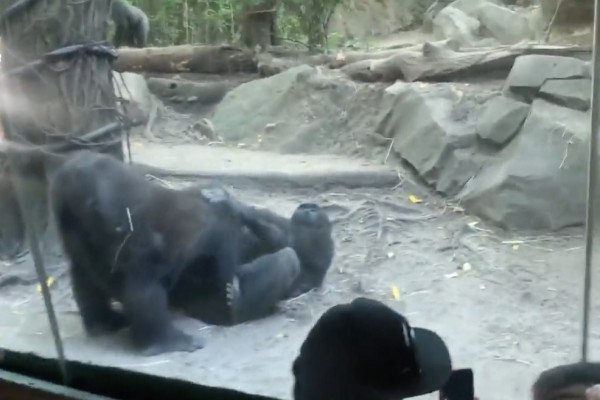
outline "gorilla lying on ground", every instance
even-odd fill
[[[149,23],[148,18],[144,12],[139,8],[131,5],[125,0],[113,0],[111,8],[111,17],[115,24],[115,33],[113,43],[115,47],[119,47],[123,45],[142,48],[146,46],[149,32]]]
[[[260,209],[240,202],[219,186],[199,188],[199,196],[214,204],[221,204],[238,212],[243,223],[239,240],[239,252],[237,256],[241,264],[236,270],[235,278],[229,286],[229,298],[232,309],[233,321],[228,314],[216,315],[206,301],[199,294],[205,292],[201,280],[193,276],[194,271],[188,271],[174,292],[177,296],[176,303],[186,314],[209,323],[229,325],[263,317],[272,313],[280,300],[291,298],[310,290],[321,286],[334,256],[334,246],[331,223],[327,215],[318,205],[311,203],[300,204],[294,212],[291,218],[285,218],[265,209]],[[209,282],[204,284],[213,285]]]

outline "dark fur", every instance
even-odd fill
[[[245,263],[250,262],[258,257],[273,253],[286,247],[291,247],[296,253],[300,261],[301,273],[286,297],[295,296],[317,287],[321,286],[334,256],[334,243],[332,237],[332,226],[327,214],[315,203],[301,203],[290,218],[283,217],[266,209],[260,209],[240,202],[219,186],[200,189],[200,195],[211,202],[219,202],[228,203],[230,207],[237,210],[241,215],[244,225],[240,245],[240,260]]]
[[[596,384],[600,384],[600,363],[580,363],[571,364],[558,366],[542,372],[534,384],[532,390],[534,400],[556,400],[566,398],[579,398],[584,399],[586,389]]]
[[[173,292],[177,294],[177,305],[184,310],[187,314],[210,323],[227,325],[239,323],[271,314],[279,301],[298,295],[321,285],[333,258],[334,248],[331,232],[331,224],[327,216],[317,205],[308,203],[300,204],[290,220],[267,210],[259,209],[240,202],[219,186],[196,188],[200,197],[213,204],[225,204],[240,214],[243,222],[239,243],[238,258],[242,265],[236,268],[236,281],[229,288],[228,294],[234,317],[232,321],[229,315],[215,314],[205,299],[199,297],[207,283],[200,277],[189,276],[180,280],[179,287]]]
[[[300,273],[300,263],[293,249],[288,247],[274,253],[261,256],[250,262],[241,265],[236,268],[236,274],[228,288],[228,297],[231,313],[224,313],[214,305],[208,290],[215,283],[207,281],[197,274],[190,270],[186,271],[173,291],[174,297],[174,305],[182,309],[186,314],[212,324],[223,325],[231,325],[261,318],[273,313],[277,305],[288,293],[289,289],[296,280]]]
[[[276,251],[288,246],[294,249],[301,263],[301,273],[288,294],[288,297],[293,297],[310,290],[321,286],[334,256],[334,245],[332,237],[332,225],[327,215],[317,204],[309,203],[303,203],[298,206],[291,218],[284,218],[268,210],[245,206],[241,211],[242,219],[247,228],[241,238],[242,253],[240,257],[242,261],[250,260],[262,255]]]
[[[227,204],[210,204],[194,192],[172,190],[146,180],[143,176],[112,157],[87,151],[72,154],[58,169],[51,182],[51,198],[65,251],[70,261],[74,296],[80,310],[85,328],[91,335],[115,331],[130,324],[134,345],[148,355],[172,351],[193,351],[203,346],[202,340],[187,335],[175,328],[170,321],[168,310],[170,295],[181,274],[188,271],[213,283],[204,287],[205,293],[224,314],[229,308],[226,303],[226,285],[232,281],[237,263],[237,238],[241,229],[239,218]],[[113,298],[123,303],[124,314],[113,310],[110,305]]]
[[[120,47],[123,45],[141,48],[146,47],[150,27],[147,15],[139,8],[131,5],[125,0],[113,0],[111,10],[111,17],[115,24],[115,33],[113,41],[115,47]]]
[[[243,203],[234,198],[222,188],[213,186],[201,190],[202,196],[212,202],[226,202],[240,213],[244,224],[240,245],[240,261],[246,263],[264,255],[272,253],[287,247],[294,249],[301,263],[301,273],[286,297],[292,297],[321,286],[334,256],[334,243],[332,237],[332,225],[327,215],[316,203],[301,203],[290,218],[283,217],[266,209],[260,209]]]

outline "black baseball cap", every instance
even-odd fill
[[[423,328],[411,327],[406,318],[381,302],[360,297],[347,304],[336,305],[325,312],[308,334],[293,365],[293,372],[295,377],[294,400],[352,400],[401,399],[421,395],[440,390],[448,380],[452,370],[451,358],[444,342],[435,332]]]

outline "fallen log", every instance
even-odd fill
[[[410,82],[420,80],[434,80],[452,77],[457,75],[499,71],[509,71],[518,56],[530,54],[539,54],[569,56],[589,55],[590,51],[589,47],[575,46],[557,46],[526,44],[479,49],[456,49],[455,44],[450,41],[443,43],[425,43],[421,46],[402,49],[383,59],[367,59],[348,64],[340,69],[349,77],[354,80],[366,82],[379,82],[401,80]]]
[[[198,103],[208,105],[217,103],[223,99],[227,92],[237,85],[236,83],[222,81],[208,82],[194,82],[186,80],[176,79],[158,78],[154,77],[147,80],[148,88],[153,94],[161,98],[165,98],[181,102],[186,101],[190,103]]]
[[[257,73],[257,63],[254,51],[228,46],[219,46],[205,45],[201,46],[179,45],[179,46],[139,48],[118,48],[118,56],[113,65],[114,70],[120,72],[128,71],[133,72],[172,73],[188,72],[222,74],[245,72],[250,73]]]
[[[585,46],[560,46],[529,44],[529,43],[491,48],[466,48],[460,49],[455,41],[447,40],[408,47],[397,50],[386,50],[378,52],[356,52],[312,55],[299,53],[296,57],[288,58],[277,57],[267,52],[258,55],[249,50],[226,46],[195,46],[187,45],[144,49],[122,48],[118,50],[119,56],[112,67],[117,71],[141,71],[155,73],[179,73],[186,72],[220,74],[260,72],[260,76],[270,76],[300,64],[306,64],[314,66],[326,66],[333,69],[339,69],[353,80],[367,82],[433,80],[437,80],[464,74],[475,74],[499,71],[509,71],[517,57],[521,55],[538,54],[583,57],[590,57],[591,49]]]

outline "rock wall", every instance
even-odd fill
[[[589,117],[591,83],[588,64],[581,60],[565,57],[530,55],[518,58],[500,94],[490,99],[481,106],[457,94],[450,84],[423,85],[419,84],[396,84],[399,90],[388,90],[395,98],[381,117],[378,129],[383,135],[394,138],[394,148],[399,155],[414,167],[417,173],[438,191],[454,197],[469,211],[508,229],[558,229],[583,223],[585,212],[586,174],[590,124]],[[461,101],[470,110],[464,114],[460,113]]]
[[[588,63],[575,58],[539,55],[518,57],[506,81],[494,87],[489,84],[398,82],[388,87],[353,83],[335,71],[305,66],[297,67],[271,77],[246,83],[231,91],[217,107],[213,120],[217,133],[230,142],[258,143],[259,148],[288,153],[309,152],[350,153],[374,137],[381,151],[387,152],[389,148],[410,165],[426,184],[448,197],[459,201],[469,211],[508,229],[558,229],[583,223],[585,213],[586,169],[589,136],[590,80]]]

